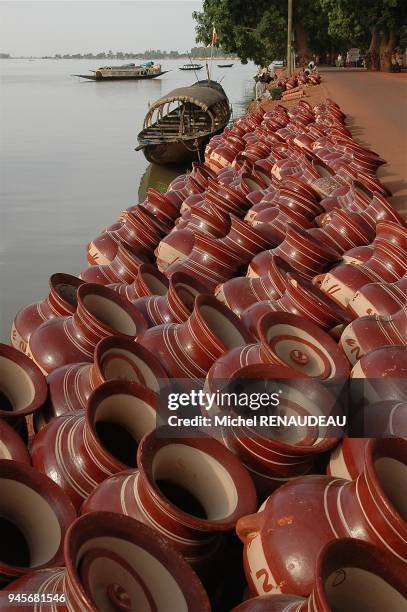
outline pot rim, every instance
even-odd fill
[[[0,439],[8,449],[11,444],[13,451],[8,450],[11,456],[8,460],[12,460],[31,465],[31,458],[27,447],[21,437],[9,423],[2,418],[0,418]],[[2,459],[1,455],[0,459]]]

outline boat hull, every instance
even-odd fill
[[[169,71],[163,71],[155,74],[140,75],[118,76],[102,77],[98,77],[95,75],[84,75],[80,74],[72,75],[89,80],[100,82],[109,81],[135,80],[152,79],[163,75]]]
[[[204,135],[198,138],[193,138],[181,141],[177,141],[149,144],[145,144],[139,140],[140,144],[136,150],[142,150],[146,158],[149,162],[161,165],[181,164],[188,163],[195,161],[203,160],[205,147],[213,136],[222,132],[225,126],[222,126],[219,130]],[[194,144],[197,140],[197,146]]]

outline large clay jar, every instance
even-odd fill
[[[324,476],[311,476],[299,477],[277,489],[268,499],[258,513],[238,520],[237,533],[246,545],[244,553],[246,575],[251,591],[260,595],[273,591],[306,596],[310,594],[313,585],[315,561],[322,547],[333,538],[353,536],[371,543],[390,553],[397,560],[405,560],[405,540],[407,533],[406,517],[407,511],[404,490],[407,442],[400,439],[369,440],[366,448],[364,472],[355,480],[351,481]],[[292,559],[293,563],[287,563],[287,559]]]
[[[149,261],[145,255],[140,254],[136,251],[127,243],[120,242],[115,257],[111,262],[107,264],[91,266],[81,272],[80,277],[84,282],[91,283],[97,283],[103,285],[108,285],[114,283],[131,283],[136,276],[140,266],[144,262]]]
[[[156,262],[157,267],[161,272],[165,272],[171,265],[184,260],[188,257],[192,250],[195,242],[195,235],[190,229],[180,229],[171,232],[164,238],[160,242],[155,250]]]
[[[395,246],[405,249],[407,237],[407,228],[395,222],[385,220],[387,221],[380,221],[376,227],[376,237],[370,245],[358,247],[351,249],[344,254],[343,259],[344,263],[356,263],[365,262],[371,258],[374,254],[374,250],[378,239],[386,241]]]
[[[166,294],[169,283],[167,277],[151,264],[146,263],[139,266],[133,282],[128,284],[124,283],[117,283],[109,285],[109,288],[114,290],[129,301],[133,302],[139,298],[146,296],[156,295],[158,296]]]
[[[35,424],[37,431],[54,417],[78,410],[85,409],[91,393],[102,384],[110,380],[124,380],[133,381],[157,393],[168,387],[169,381],[164,368],[153,354],[137,342],[116,336],[109,336],[99,342],[94,351],[94,358],[93,363],[86,363],[72,364],[56,369],[48,376],[49,394],[49,399],[43,409],[37,412],[35,419]]]
[[[174,221],[179,215],[179,205],[175,205],[175,203],[170,201],[166,194],[163,194],[150,186],[147,190],[147,197],[143,205],[150,212],[162,223],[166,225],[173,225]]]
[[[59,612],[89,612],[114,611],[166,612],[173,610],[179,612],[210,612],[210,605],[203,587],[195,573],[168,541],[154,530],[129,517],[123,517],[107,512],[100,512],[81,517],[68,530],[64,555],[66,568],[33,572],[14,582],[7,589],[7,593],[38,593],[44,596],[44,602],[34,604],[36,612],[48,612],[51,604],[45,603],[48,595]],[[6,606],[4,612],[26,612],[27,604]]]
[[[26,438],[27,432],[25,417],[34,413],[41,409],[47,398],[48,389],[45,378],[38,367],[25,355],[18,350],[4,344],[0,344],[0,417],[6,421]]]
[[[350,376],[352,380],[351,390],[353,402],[358,405],[361,402],[365,404],[388,399],[399,401],[407,399],[407,393],[405,380],[407,377],[407,347],[404,345],[389,345],[374,349],[362,357],[353,367]]]
[[[369,283],[363,286],[357,291],[349,302],[348,309],[356,317],[360,317],[364,315],[371,315],[375,314],[383,316],[393,315],[407,303],[407,277],[403,276],[400,280],[393,283]]]
[[[309,232],[314,238],[323,242],[337,251],[342,254],[348,250],[355,247],[368,244],[373,240],[375,233],[370,226],[363,222],[359,215],[345,211],[339,210],[335,210],[331,215],[329,222],[325,223],[322,228],[310,229]]]
[[[310,279],[331,264],[340,259],[340,255],[331,248],[317,241],[304,230],[298,227],[295,228],[289,225],[286,233],[286,237],[280,245],[271,251],[265,251],[254,257],[249,266],[248,271],[248,276],[261,276],[266,273],[269,265],[270,258],[273,254],[279,256],[295,269],[297,273],[308,279]]]
[[[135,466],[138,443],[143,435],[155,428],[157,395],[149,389],[134,382],[114,380],[103,384],[94,391],[88,401],[87,410],[55,418],[34,437],[31,451],[33,465],[58,483],[70,498],[77,509],[98,484],[113,474]]]
[[[365,355],[374,350],[387,345],[407,345],[407,310],[405,306],[393,315],[386,317],[375,315],[360,317],[356,319],[345,328],[341,336],[340,343],[352,366]]]
[[[142,313],[147,321],[149,326],[153,326],[171,323],[180,323],[186,321],[190,316],[192,312],[196,295],[203,293],[207,293],[207,288],[195,278],[181,272],[176,272],[169,278],[168,289],[164,294],[152,295],[135,300],[133,303]]]
[[[0,419],[0,459],[5,459],[18,461],[22,463],[31,464],[31,459],[28,450],[22,439],[14,429],[2,419]]]
[[[400,612],[405,610],[407,591],[405,584],[405,565],[390,554],[369,543],[353,538],[342,538],[329,542],[321,551],[317,558],[313,590],[308,600],[291,595],[267,595],[247,600],[231,612],[333,612],[337,611],[346,612],[352,610],[363,612],[380,612],[386,610]]]
[[[233,312],[217,300],[214,296],[206,295],[198,295],[191,316],[183,323],[162,325],[149,329],[139,337],[138,341],[156,355],[171,378],[186,379],[199,379],[205,377],[209,369],[218,358],[230,349],[244,345],[253,341],[253,337]]]
[[[343,351],[329,334],[325,332],[311,321],[294,314],[285,312],[270,312],[261,318],[258,325],[258,335],[262,346],[262,350],[270,362],[279,363],[295,370],[306,376],[339,383],[345,381],[350,375],[350,365]]]
[[[203,575],[209,566],[213,568],[220,550],[222,538],[221,532],[233,530],[239,517],[244,516],[248,508],[257,508],[255,489],[250,476],[237,458],[219,442],[203,434],[198,438],[171,437],[171,431],[152,432],[143,439],[139,446],[137,462],[140,471],[120,474],[108,480],[95,490],[84,504],[83,512],[106,509],[123,514],[128,514],[149,525],[168,537],[176,549]]]
[[[62,317],[71,315],[75,312],[77,305],[76,291],[83,281],[72,275],[61,273],[56,273],[51,276],[49,280],[49,293],[47,297],[41,301],[22,308],[16,315],[14,319],[11,334],[11,344],[20,351],[25,352],[29,338],[33,331],[46,320],[56,317]]]
[[[276,244],[272,236],[268,234],[268,228],[267,224],[260,224],[255,228],[248,224],[247,222],[236,217],[232,217],[230,230],[226,236],[219,241],[229,250],[239,256],[242,264],[247,263],[258,253]]]
[[[68,498],[54,482],[28,465],[16,461],[0,459],[0,588],[31,570],[61,565],[63,561],[63,543],[65,533],[70,524],[76,517],[76,513]]]
[[[134,306],[111,289],[104,286],[85,282],[78,290],[78,306],[76,312],[70,317],[53,319],[42,324],[30,337],[28,348],[28,354],[44,373],[48,374],[57,368],[72,363],[87,361],[92,361],[94,348],[101,339],[111,335],[117,335],[129,339],[133,339],[147,328],[147,324],[143,316]]]

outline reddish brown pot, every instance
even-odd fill
[[[48,374],[57,368],[69,364],[92,360],[95,346],[103,338],[113,335],[133,339],[147,329],[147,324],[143,316],[134,306],[111,289],[97,284],[85,283],[78,289],[78,307],[73,316],[69,317],[54,319],[44,323],[30,336],[28,350],[29,355],[42,371]]]
[[[176,226],[175,231],[178,231],[182,229],[187,229],[195,234],[200,233],[209,234],[217,238],[225,236],[228,232],[230,228],[230,216],[223,213],[214,206],[204,202],[201,204],[194,207],[180,218]]]
[[[102,384],[110,380],[120,379],[135,382],[157,393],[168,387],[169,381],[165,371],[155,356],[137,342],[116,336],[109,336],[98,343],[94,351],[94,363],[87,363],[71,364],[55,370],[48,376],[49,394],[49,400],[44,408],[37,413],[35,419],[36,431],[40,429],[53,418],[73,411],[85,409],[91,393]]]
[[[373,240],[375,233],[357,214],[338,210],[334,210],[329,221],[323,225],[322,229],[318,228],[309,230],[309,234],[318,240],[320,240],[341,254],[352,248],[363,245],[367,245]]]
[[[292,313],[282,312],[272,312],[262,317],[258,325],[258,334],[262,347],[263,352],[271,362],[280,363],[305,375],[324,380],[346,380],[350,373],[350,366],[345,354],[332,337],[312,322]]]
[[[202,293],[207,293],[206,287],[193,277],[181,272],[176,272],[170,277],[168,289],[165,294],[142,297],[134,301],[134,305],[142,312],[150,327],[169,323],[181,323],[187,320],[192,313],[195,297]]]
[[[195,573],[164,537],[152,529],[133,519],[106,512],[97,512],[79,518],[68,531],[64,553],[66,569],[62,568],[32,572],[10,585],[7,590],[19,593],[40,593],[46,596],[65,595],[65,602],[54,605],[61,612],[75,611],[88,612],[99,612],[103,610],[146,610],[160,612],[171,610],[194,612],[210,612],[210,604],[202,585]],[[49,603],[36,603],[35,607],[38,612],[49,611]],[[17,610],[23,612],[27,609],[26,605],[5,607],[6,612]]]
[[[0,587],[32,570],[63,564],[63,543],[65,533],[70,524],[76,517],[76,513],[68,498],[54,482],[28,465],[16,461],[0,459],[1,534],[0,543]]]
[[[114,259],[109,264],[91,266],[81,272],[80,277],[84,282],[91,283],[95,283],[103,285],[108,285],[114,283],[131,283],[136,276],[141,264],[149,260],[147,257],[136,250],[128,243],[120,242]]]
[[[5,459],[12,460],[27,464],[31,464],[31,459],[26,446],[15,430],[2,419],[0,419],[0,458],[1,460]]]
[[[201,572],[215,562],[221,539],[220,532],[233,530],[237,520],[246,513],[248,508],[257,508],[256,493],[250,476],[237,458],[220,443],[207,436],[194,439],[181,437],[171,438],[171,431],[166,431],[159,435],[153,432],[145,437],[139,445],[137,461],[139,472],[126,472],[108,480],[95,490],[83,506],[84,512],[106,508],[112,511],[130,515],[147,524],[151,524],[170,539],[174,547],[195,567]],[[183,500],[171,486],[181,487],[184,492]]]
[[[252,592],[261,595],[270,592],[285,592],[306,596],[310,594],[313,584],[315,562],[321,548],[331,540],[354,534],[360,539],[372,543],[388,553],[395,559],[402,559],[405,552],[406,523],[405,518],[405,498],[402,484],[407,442],[400,439],[369,440],[366,450],[364,471],[355,482],[323,476],[307,476],[298,478],[282,486],[273,493],[258,513],[238,520],[237,533],[245,543],[244,559],[246,575]],[[298,560],[295,564],[287,564],[287,558]]]
[[[387,199],[382,195],[375,193],[369,205],[360,213],[366,223],[370,225],[373,230],[375,230],[378,223],[384,221],[391,221],[400,225],[406,227],[405,221],[397,211],[393,207]]]
[[[157,295],[165,295],[168,289],[168,278],[163,274],[152,264],[142,264],[138,269],[133,282],[129,284],[121,284],[121,283],[109,285],[109,287],[128,300],[133,302],[139,298],[146,296]]]
[[[156,261],[156,265],[161,272],[165,272],[169,266],[185,259],[188,257],[192,250],[195,242],[195,236],[193,232],[187,229],[182,229],[173,231],[161,240],[155,251]]]
[[[269,263],[272,254],[280,256],[300,274],[306,278],[310,279],[329,265],[340,259],[340,255],[335,251],[329,247],[318,242],[305,231],[297,227],[295,229],[289,225],[287,231],[284,241],[272,251],[266,251],[256,256],[251,262],[248,269],[248,276],[261,276],[266,273]]]
[[[254,228],[245,221],[232,216],[230,230],[226,236],[219,241],[229,250],[240,258],[242,264],[247,263],[258,253],[274,245],[275,241],[271,231],[269,234],[267,224],[261,224]]]
[[[0,417],[6,421],[26,439],[27,431],[25,417],[40,410],[46,401],[48,392],[47,384],[45,378],[38,367],[25,355],[18,350],[5,344],[0,344]]]
[[[76,291],[83,281],[72,275],[61,273],[56,273],[51,276],[49,280],[49,293],[47,297],[41,301],[22,308],[16,315],[14,319],[11,334],[11,344],[20,351],[25,352],[29,338],[33,331],[46,320],[56,317],[67,316],[71,315],[75,312],[77,305]]]
[[[209,370],[206,378],[205,385],[210,390],[216,391],[216,381],[225,383],[238,369],[248,365],[257,364],[270,363],[269,359],[260,343],[254,343],[231,349],[218,358]],[[214,381],[215,387],[213,385]]]
[[[407,300],[407,277],[403,276],[400,280],[393,283],[369,283],[361,287],[354,295],[348,305],[348,310],[356,317],[375,314],[383,316],[392,315],[405,305]]]
[[[156,217],[159,221],[165,225],[173,225],[175,220],[179,215],[179,207],[169,200],[165,193],[163,194],[150,186],[147,190],[147,198],[143,204],[146,209]]]
[[[236,608],[231,612],[332,612],[336,610],[378,610],[391,610],[395,612],[403,612],[407,595],[405,583],[405,566],[390,554],[369,543],[353,538],[342,538],[330,542],[322,548],[317,558],[313,591],[308,600],[291,595],[266,595],[248,600]]]
[[[98,484],[113,474],[136,466],[136,447],[143,435],[155,427],[156,417],[155,412],[157,397],[154,392],[133,382],[118,380],[113,380],[103,384],[95,390],[89,398],[86,412],[81,411],[53,419],[50,423],[35,436],[32,445],[32,461],[34,466],[57,482],[70,498],[77,509]]]
[[[199,295],[195,300],[193,312],[185,323],[162,325],[149,329],[139,337],[138,341],[156,355],[170,376],[174,378],[200,378],[205,377],[209,369],[217,359],[228,350],[251,342],[253,338],[236,315],[214,297],[209,295]]]
[[[396,313],[388,317],[384,317],[376,315],[360,317],[356,319],[345,328],[341,336],[340,345],[353,366],[362,357],[374,350],[387,345],[407,345],[407,308],[405,306]]]
[[[385,220],[378,223],[376,227],[376,237],[372,244],[366,246],[358,247],[351,249],[345,253],[343,259],[345,263],[358,263],[368,261],[374,254],[374,250],[376,243],[376,239],[380,239],[379,243],[384,240],[405,251],[405,247],[407,239],[407,229],[396,222]]]

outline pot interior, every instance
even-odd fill
[[[99,403],[94,415],[94,427],[97,435],[104,448],[120,462],[130,467],[136,467],[136,459],[138,444],[142,437],[156,426],[156,414],[154,409],[141,399],[132,395],[116,394],[107,397]]]
[[[101,356],[99,366],[105,381],[118,379],[136,382],[158,393],[160,389],[159,381],[152,370],[145,361],[135,354],[128,350],[120,348],[112,348],[105,351]]]
[[[10,359],[0,356],[0,411],[5,411],[16,412],[26,408],[35,400],[35,387],[30,377],[22,367]]]
[[[236,509],[238,498],[237,490],[233,480],[229,473],[218,460],[207,453],[185,444],[174,443],[163,446],[159,449],[154,458],[152,468],[154,481],[164,496],[182,511],[198,518],[213,521],[221,521],[227,519]]]
[[[167,286],[160,280],[152,274],[148,273],[143,273],[143,279],[150,291],[152,295],[162,296],[166,294],[168,290]]]
[[[237,328],[234,323],[229,320],[227,316],[212,306],[206,305],[202,305],[200,311],[201,315],[209,328],[217,338],[219,338],[225,346],[229,349],[244,345],[246,340]]]
[[[32,568],[46,564],[56,555],[61,543],[61,531],[58,519],[54,511],[47,501],[38,493],[28,486],[15,480],[0,478],[0,561],[14,566]]]
[[[176,283],[175,287],[178,295],[184,305],[192,312],[193,307],[195,298],[200,292],[192,287],[187,285],[183,283]]]
[[[135,323],[129,313],[120,305],[111,299],[95,294],[85,295],[83,302],[84,301],[85,306],[94,317],[112,329],[126,335],[131,336],[137,335],[137,328]]]
[[[357,567],[345,567],[336,569],[325,581],[325,594],[329,605],[329,609],[333,612],[347,612],[351,610],[359,610],[365,612],[384,612],[385,610],[393,612],[405,612],[406,606],[406,601],[402,594],[379,576],[373,573]]]
[[[77,306],[77,293],[78,287],[64,283],[61,283],[56,285],[55,289],[59,296],[67,303],[71,305],[76,308]]]
[[[397,512],[402,517],[404,521],[407,521],[407,496],[405,490],[405,485],[407,482],[407,466],[396,459],[389,457],[380,457],[375,462],[375,471],[381,486],[385,493]]]

